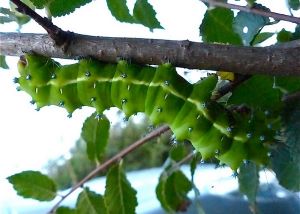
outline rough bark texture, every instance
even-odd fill
[[[249,47],[215,44],[208,44],[192,42],[187,40],[181,41],[162,40],[135,38],[124,38],[98,37],[75,34],[73,39],[68,48],[66,54],[61,48],[56,46],[51,38],[46,34],[0,33],[0,53],[3,55],[20,56],[25,52],[33,52],[51,57],[77,59],[83,57],[91,57],[108,62],[115,62],[121,59],[126,59],[136,63],[157,65],[165,62],[169,62],[178,67],[182,67],[192,69],[221,70],[244,74],[262,74],[290,76],[300,76],[300,49],[299,42],[294,42],[294,45],[290,46]]]

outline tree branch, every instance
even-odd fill
[[[91,172],[84,178],[75,185],[73,186],[71,190],[58,201],[49,212],[51,214],[51,213],[55,213],[55,211],[59,206],[64,199],[66,198],[77,189],[80,187],[89,180],[96,176],[98,173],[106,169],[106,168],[119,161],[128,154],[141,146],[147,142],[159,136],[163,133],[164,133],[171,129],[166,125],[159,128],[158,128],[147,135],[143,138],[137,141],[124,149],[107,161],[100,165]]]
[[[199,0],[201,1],[208,4],[212,6],[216,6],[231,9],[235,9],[241,11],[259,15],[266,17],[270,17],[275,19],[276,20],[282,20],[298,24],[300,24],[300,18],[282,14],[266,11],[260,9],[248,7],[246,6],[242,6],[231,4],[224,2],[213,0]]]
[[[33,52],[50,57],[77,59],[81,57],[92,57],[102,61],[111,62],[116,62],[121,58],[130,60],[133,62],[141,64],[151,64],[156,65],[168,62],[172,63],[174,66],[192,69],[200,69],[229,71],[246,75],[251,74],[262,74],[288,76],[300,76],[300,48],[299,43],[295,43],[295,46],[284,48],[277,48],[276,46],[262,47],[249,47],[215,44],[208,44],[193,42],[187,40],[181,41],[162,40],[154,39],[130,38],[98,37],[85,35],[75,34],[66,54],[62,49],[55,46],[52,40],[48,35],[42,34],[0,33],[0,54],[5,55],[19,56],[26,52]]]

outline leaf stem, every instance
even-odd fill
[[[106,169],[106,168],[119,161],[124,157],[147,142],[159,136],[163,133],[164,133],[171,129],[166,125],[156,129],[141,139],[135,142],[124,149],[110,159],[98,166],[91,172],[85,177],[71,188],[71,190],[58,201],[52,208],[49,212],[49,214],[54,214],[56,210],[63,201],[72,193],[86,182],[97,175],[100,172]]]
[[[276,20],[282,20],[298,24],[300,24],[300,18],[283,14],[276,13],[274,12],[270,12],[259,9],[253,8],[246,6],[241,6],[224,2],[213,0],[199,0],[201,1],[208,4],[212,6],[216,6],[230,9],[234,9],[245,12],[260,15],[266,17],[270,17],[275,19]]]

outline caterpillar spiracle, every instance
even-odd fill
[[[149,118],[153,124],[167,123],[178,140],[188,139],[197,151],[201,153],[203,159],[215,157],[235,170],[239,167],[242,161],[251,160],[259,164],[266,164],[268,160],[268,149],[264,146],[266,142],[271,141],[274,137],[274,131],[267,126],[265,116],[257,115],[254,120],[252,115],[243,115],[235,112],[231,112],[222,105],[210,99],[212,92],[215,88],[218,80],[217,76],[211,75],[195,84],[191,84],[177,74],[175,68],[168,63],[155,67],[130,63],[122,60],[115,64],[102,62],[90,59],[83,59],[74,64],[61,66],[58,62],[43,56],[32,54],[27,54],[17,63],[20,76],[17,80],[20,89],[28,93],[39,108],[50,105],[55,105],[63,107],[70,113],[83,106],[94,107],[99,115],[105,110],[111,107],[117,107],[123,111],[127,117],[143,111]]]

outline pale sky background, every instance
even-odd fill
[[[16,64],[18,59],[17,57],[6,57],[11,70],[6,70],[0,69],[0,96],[1,100],[0,111],[0,189],[10,191],[10,194],[15,194],[7,183],[5,177],[24,170],[41,170],[47,163],[49,159],[54,159],[62,155],[68,155],[68,152],[80,135],[81,127],[84,119],[92,113],[94,109],[88,108],[75,111],[71,119],[67,118],[67,113],[64,109],[56,107],[46,107],[37,112],[33,106],[28,103],[31,99],[26,93],[15,91],[16,85],[12,84],[13,77],[17,76]],[[65,30],[69,30],[78,33],[101,36],[132,37],[157,38],[163,39],[200,41],[199,34],[199,28],[206,6],[197,0],[173,0],[149,1],[154,7],[157,12],[157,17],[161,24],[166,29],[162,30],[156,30],[152,33],[146,28],[140,25],[133,25],[121,23],[115,20],[111,15],[104,0],[96,0],[73,13],[67,16],[53,19],[54,23]],[[272,11],[287,14],[289,13],[285,5],[285,0],[265,0],[266,4]],[[46,33],[37,23],[32,21],[24,26],[20,32],[41,33]],[[296,25],[282,21],[275,29],[280,30],[284,27],[288,30],[293,30]],[[18,26],[14,24],[1,25],[1,32],[8,31],[15,31]],[[1,0],[0,7],[8,7],[8,0]],[[134,1],[129,1],[132,9]],[[0,193],[0,204],[1,202],[1,196],[9,197]],[[44,12],[38,11],[41,15]]]

